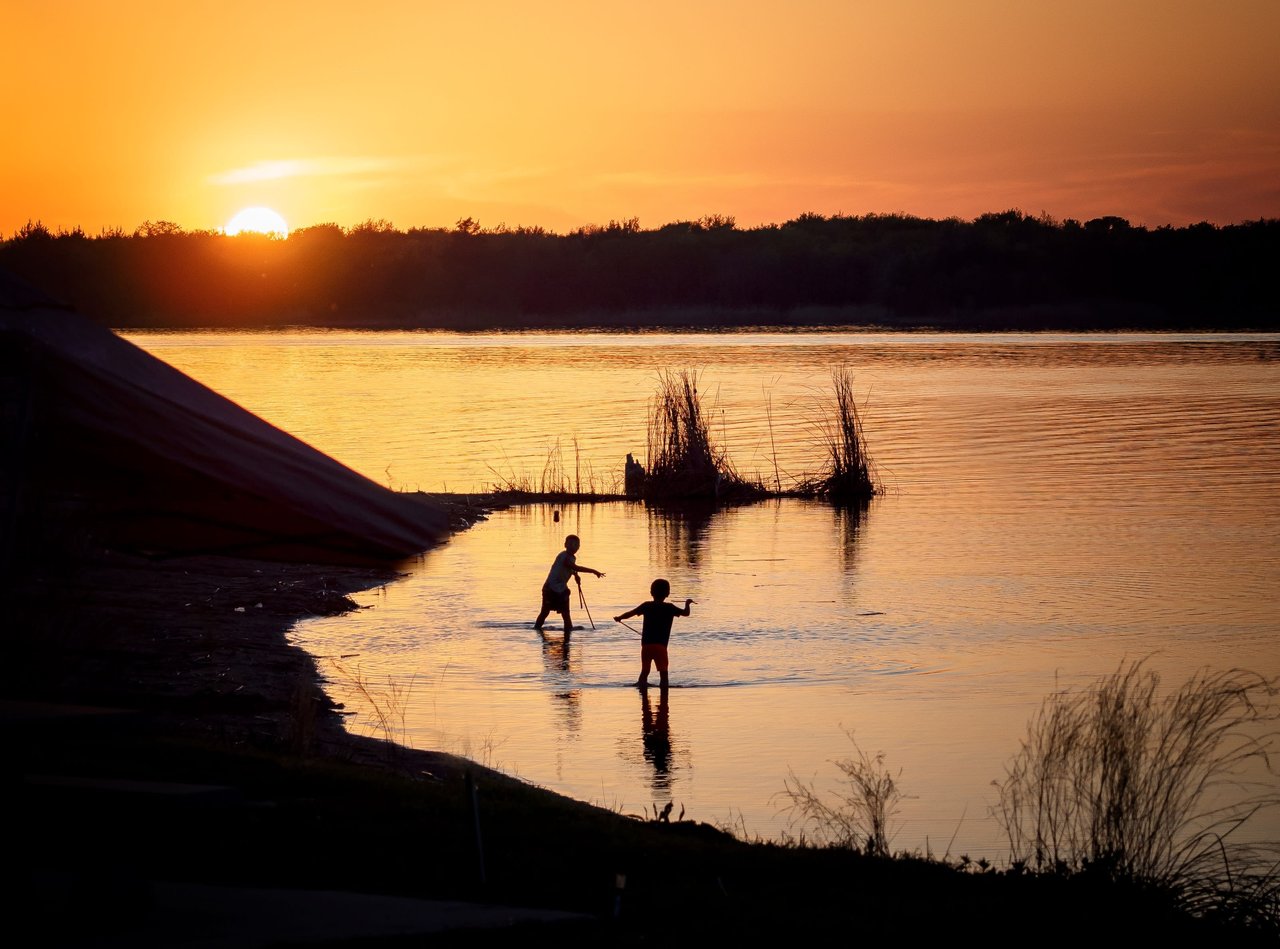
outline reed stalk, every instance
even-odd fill
[[[781,493],[781,484],[780,473],[778,465],[776,442],[774,435],[773,419],[772,412],[772,397],[770,393],[765,392],[765,401],[766,415],[768,426],[773,465],[775,476],[775,480],[774,484],[776,492]]]
[[[826,432],[827,464],[820,482],[820,493],[837,503],[853,503],[866,501],[881,491],[868,450],[854,390],[852,372],[848,367],[842,366],[832,371],[832,382],[834,397],[834,419],[829,422]]]
[[[388,675],[386,688],[380,688],[372,682],[358,665],[349,665],[338,659],[330,658],[329,665],[340,678],[344,687],[361,700],[368,712],[368,726],[373,735],[385,742],[391,754],[397,754],[406,743],[407,729],[406,719],[409,696],[413,686],[413,679],[407,685],[399,683],[392,677]]]
[[[889,773],[883,751],[871,756],[858,746],[852,731],[846,731],[854,747],[854,756],[833,762],[844,776],[843,786],[835,792],[823,794],[813,782],[806,783],[791,772],[784,781],[784,790],[779,794],[788,802],[782,810],[790,815],[791,826],[799,831],[798,842],[853,850],[876,856],[887,857],[891,855],[890,844],[893,834],[891,823],[903,794],[898,783],[899,774]]]
[[[1258,813],[1280,807],[1275,768],[1270,756],[1280,738],[1277,683],[1247,671],[1199,672],[1174,691],[1161,692],[1159,677],[1138,661],[1125,663],[1091,689],[1051,694],[1029,726],[1027,739],[1007,767],[994,813],[1006,832],[1015,865],[1042,872],[1094,872],[1163,889],[1184,909],[1205,915],[1226,914],[1239,923],[1280,932],[1280,842],[1250,843],[1242,831]]]
[[[559,438],[549,447],[540,473],[534,476],[526,471],[519,473],[513,471],[505,474],[490,466],[489,470],[496,480],[489,487],[495,493],[511,495],[526,495],[532,497],[601,497],[620,494],[616,475],[597,474],[589,459],[583,459],[577,436],[573,440],[574,461],[572,474],[566,469]]]

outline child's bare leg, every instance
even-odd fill
[[[641,674],[634,686],[641,688],[648,688],[648,676],[652,660],[648,657],[642,658],[642,665]]]
[[[660,676],[660,688],[666,690],[669,685],[668,676],[669,662],[666,646],[655,646],[655,652],[654,661]]]
[[[563,627],[564,633],[567,637],[571,632],[573,627],[570,612],[568,608],[566,608],[563,613],[563,618],[564,622]]]
[[[544,606],[540,611],[534,625],[535,629],[541,631],[545,620],[550,612],[549,609]]]

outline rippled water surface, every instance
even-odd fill
[[[318,656],[349,655],[340,668],[323,659],[335,697],[357,711],[350,728],[377,732],[377,716],[351,686],[358,676],[407,743],[462,752],[581,799],[638,814],[670,800],[690,816],[772,836],[788,829],[777,795],[789,774],[833,787],[852,732],[863,749],[883,752],[905,791],[896,846],[998,856],[1002,838],[988,814],[992,788],[1044,695],[1112,671],[1123,658],[1145,657],[1171,681],[1205,665],[1280,674],[1280,341],[1275,336],[743,334],[464,335],[304,333],[132,334],[143,347],[377,481],[402,489],[465,491],[555,475],[585,487],[616,488],[627,451],[644,458],[647,407],[662,369],[694,369],[717,437],[741,472],[786,484],[819,468],[832,367],[852,368],[868,439],[887,491],[860,516],[793,500],[676,516],[629,503],[505,510],[416,560],[405,579],[359,597],[368,611],[300,624],[293,636]],[[609,618],[639,603],[656,575],[696,601],[691,618],[677,619],[671,647],[673,686],[665,703],[626,687],[638,670],[638,636]],[[532,631],[542,577],[567,532],[582,535],[580,562],[606,571],[606,579],[585,578],[570,643]],[[1276,817],[1259,832],[1280,837]]]

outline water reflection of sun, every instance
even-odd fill
[[[242,210],[233,216],[224,229],[227,235],[234,235],[244,232],[254,232],[282,237],[288,236],[288,226],[282,216],[272,209],[264,207],[251,207]]]

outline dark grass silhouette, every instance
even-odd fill
[[[844,365],[831,372],[833,392],[833,415],[820,423],[826,450],[826,463],[820,474],[802,481],[797,488],[799,493],[822,497],[841,505],[863,504],[883,490],[869,453],[854,390],[852,371]]]
[[[813,781],[806,782],[791,772],[785,780],[780,797],[790,818],[795,842],[851,850],[878,857],[891,857],[892,821],[903,794],[898,782],[901,773],[893,774],[887,768],[883,751],[871,756],[858,745],[851,730],[848,736],[854,747],[854,756],[834,761],[843,776],[842,786],[835,792],[824,794]]]
[[[641,483],[641,494],[646,500],[667,502],[681,500],[744,500],[766,496],[768,492],[761,484],[744,479],[734,468],[725,449],[715,442],[698,387],[699,377],[693,370],[663,371],[659,373],[657,390],[651,404],[647,432],[648,468]]]
[[[1253,843],[1241,838],[1251,819],[1264,810],[1280,807],[1273,754],[1280,739],[1276,683],[1244,670],[1200,671],[1176,689],[1161,690],[1159,676],[1140,661],[1126,662],[1090,689],[1053,693],[1030,723],[1027,736],[1000,783],[996,814],[1006,831],[1015,865],[1042,873],[1099,875],[1166,894],[1175,905],[1193,914],[1224,917],[1247,928],[1280,935],[1280,842]]]

